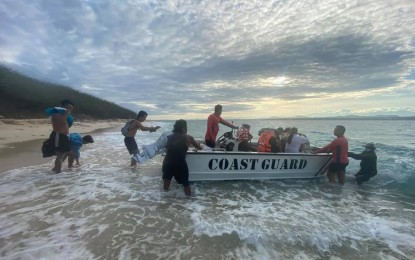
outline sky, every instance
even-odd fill
[[[0,5],[0,64],[37,79],[68,86],[79,91],[107,100],[134,111],[145,110],[149,115],[148,119],[206,119],[217,103],[223,105],[223,119],[308,116],[313,117],[354,115],[390,115],[415,116],[415,0],[255,0],[239,1],[195,0],[181,1],[121,0],[1,0]]]

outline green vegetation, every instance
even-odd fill
[[[6,67],[0,66],[0,116],[4,118],[20,118],[24,119],[33,118],[46,118],[44,110],[49,107],[59,106],[60,100],[68,98],[75,103],[75,107],[74,116],[80,119],[84,118],[105,119],[135,118],[136,114],[132,111],[121,107],[111,102],[100,99],[91,95],[79,92],[66,86],[48,83],[37,80],[20,74]]]

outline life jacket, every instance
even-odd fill
[[[260,152],[270,152],[272,151],[270,143],[270,139],[273,137],[275,137],[275,135],[273,132],[269,131],[264,131],[260,136],[258,142],[258,146],[257,151]]]
[[[249,136],[249,130],[245,128],[240,128],[242,129],[239,129],[237,133],[237,137],[238,141],[248,140],[250,139]]]

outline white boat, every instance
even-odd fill
[[[218,139],[219,147],[211,150],[188,151],[186,158],[189,170],[189,181],[222,180],[232,180],[247,179],[251,180],[280,179],[317,178],[325,175],[328,166],[331,160],[331,155],[324,153],[319,154],[303,153],[277,153],[245,152],[237,151],[238,143],[233,137],[232,132],[228,132]]]
[[[331,160],[331,154],[291,153],[274,153],[246,152],[238,151],[238,143],[233,136],[233,132],[228,132],[221,136],[218,140],[219,147],[214,149],[198,150],[188,150],[186,158],[189,170],[189,181],[222,180],[235,180],[246,179],[253,180],[276,179],[315,178],[320,177],[324,175]],[[173,132],[167,131],[161,135],[155,143],[143,146],[141,154],[132,155],[137,162],[142,163],[152,158],[158,154],[162,154],[167,143],[167,137]]]

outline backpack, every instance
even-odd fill
[[[43,157],[44,158],[51,157],[55,155],[56,155],[55,149],[53,144],[50,139],[48,139],[44,141],[42,145],[41,150]]]
[[[133,120],[131,120],[125,123],[127,124],[123,125],[125,126],[121,128],[121,132],[123,136],[126,136],[128,132],[130,129],[131,123],[132,125]]]

